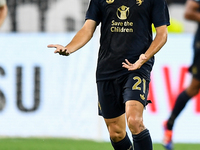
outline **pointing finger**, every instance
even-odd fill
[[[53,44],[50,44],[46,47],[51,48],[57,48],[57,45]]]

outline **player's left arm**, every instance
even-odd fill
[[[147,51],[143,54],[141,54],[138,60],[133,64],[131,63],[126,59],[125,62],[122,63],[122,67],[127,68],[129,71],[138,69],[153,56],[163,47],[167,40],[168,33],[167,29],[167,25],[163,25],[163,26],[156,27],[156,35],[150,46]]]
[[[199,9],[200,7],[198,2],[191,0],[187,0],[184,14],[184,18],[191,21],[195,21],[200,22],[200,14]]]
[[[64,46],[57,44],[50,44],[49,43],[48,48],[55,48],[57,49],[53,52],[55,53],[59,53],[59,54],[64,56],[68,56],[72,53],[76,51],[82,47],[89,42],[91,38],[92,38],[94,33],[97,26],[96,21],[89,19],[87,19],[82,28],[78,31],[69,44],[66,45],[68,46]]]

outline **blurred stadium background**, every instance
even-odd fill
[[[9,8],[9,13],[7,18],[4,24],[1,28],[1,32],[70,32],[76,31],[84,24],[85,13],[88,6],[89,0],[6,0]],[[194,26],[195,24],[187,21],[183,18],[184,4],[186,0],[167,0],[172,20],[175,25],[173,31],[174,32],[192,32],[195,30]],[[180,27],[179,29],[176,27]]]
[[[60,138],[91,139],[97,141],[109,142],[109,138],[106,127],[101,117],[97,116],[97,97],[95,79],[96,60],[98,55],[99,27],[93,38],[84,48],[67,58],[58,56],[53,53],[53,49],[47,49],[47,44],[56,43],[66,45],[80,28],[84,24],[85,13],[88,6],[89,0],[7,0],[8,8],[8,15],[3,25],[0,29],[0,116],[0,137],[5,138],[12,138],[16,137],[25,138],[32,137],[49,138]],[[154,143],[161,143],[163,134],[162,123],[168,116],[178,93],[183,90],[190,80],[190,76],[186,71],[192,60],[192,46],[193,36],[196,29],[196,23],[187,21],[183,17],[185,0],[168,0],[171,22],[169,29],[169,35],[168,42],[156,56],[156,61],[152,75],[152,79],[149,97],[153,102],[144,113],[145,123],[151,133]],[[190,101],[186,108],[178,119],[174,129],[174,143],[200,143],[200,133],[199,129],[200,121],[200,97],[199,95]]]

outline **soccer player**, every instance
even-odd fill
[[[68,56],[85,45],[92,37],[95,30],[98,25],[101,24],[101,31],[100,44],[96,74],[97,90],[98,88],[99,115],[103,116],[109,133],[112,146],[116,150],[134,150],[147,150],[152,150],[152,141],[149,131],[143,123],[143,111],[148,103],[147,98],[150,79],[150,75],[154,62],[154,56],[163,46],[166,42],[168,33],[166,28],[169,24],[169,14],[166,2],[165,0],[150,0],[146,1],[142,0],[91,0],[86,15],[86,21],[82,28],[79,30],[70,43],[65,46],[54,44],[47,45],[50,48],[57,48],[54,52],[64,56]],[[134,147],[126,132],[126,119],[129,128],[132,134]],[[152,22],[156,29],[156,34],[154,40],[152,36]]]
[[[192,21],[196,21],[198,24],[198,28],[195,35],[194,40],[193,47],[194,51],[194,55],[193,62],[189,69],[189,71],[192,75],[192,79],[189,85],[184,91],[180,93],[176,100],[175,105],[167,121],[164,122],[164,132],[163,145],[166,149],[167,150],[171,150],[173,149],[172,136],[173,127],[176,119],[184,108],[185,108],[187,102],[193,97],[198,94],[200,87],[200,44],[199,46],[200,38],[200,0],[187,0],[186,4],[185,15],[184,14],[185,19],[191,20]]]
[[[6,0],[0,0],[0,27],[1,27],[7,15],[7,7]]]

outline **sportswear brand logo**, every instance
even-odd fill
[[[105,1],[109,4],[111,4],[115,1],[113,0],[107,0]]]
[[[140,94],[140,98],[143,100],[145,100],[145,98],[144,94],[142,94],[144,95]]]
[[[117,17],[122,20],[128,19],[126,18],[129,16],[130,10],[129,12],[129,7],[123,5],[117,9]]]
[[[141,4],[145,1],[143,0],[136,0],[136,4],[138,4],[138,6],[143,5]]]

